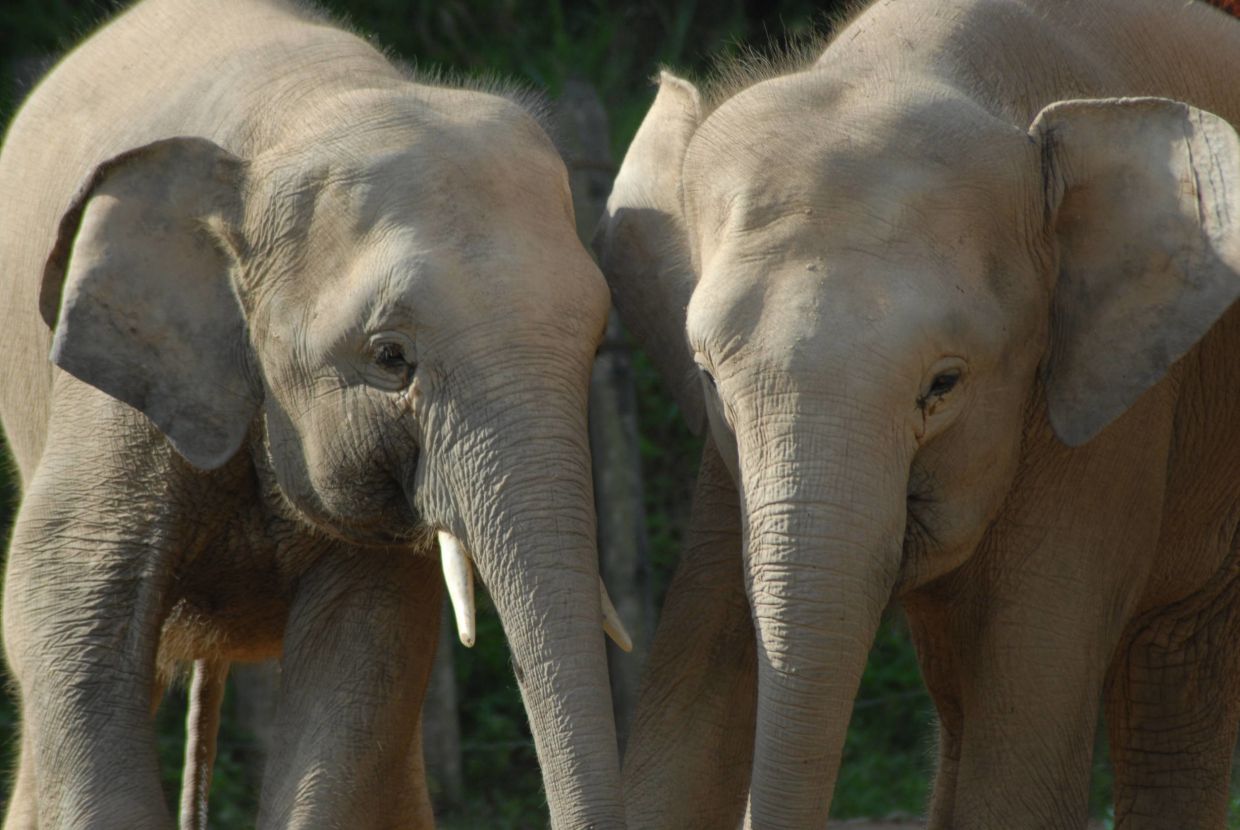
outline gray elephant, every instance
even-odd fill
[[[151,710],[174,663],[199,660],[200,701],[210,710],[223,664],[280,655],[284,664],[275,745],[261,795],[259,827],[378,828],[430,825],[417,727],[438,626],[443,565],[464,641],[473,639],[472,574],[476,566],[500,613],[541,760],[553,827],[620,828],[624,823],[603,641],[586,417],[587,378],[608,310],[606,285],[576,236],[564,164],[528,108],[506,94],[423,84],[326,19],[279,0],[147,0],[122,15],[54,68],[17,115],[0,156],[0,349],[0,417],[17,462],[23,494],[8,556],[3,643],[22,698],[21,764],[5,828],[163,828],[171,824],[160,789]]]
[[[1240,357],[1240,140],[1240,23],[1203,3],[1026,0],[885,0],[860,13],[818,56],[793,67],[735,73],[707,94],[668,74],[624,161],[597,242],[616,304],[651,353],[690,419],[710,427],[692,539],[664,612],[624,769],[629,820],[639,827],[811,828],[825,825],[854,695],[880,615],[892,599],[903,603],[942,725],[932,828],[1083,828],[1092,752],[1100,698],[1110,727],[1118,827],[1223,827],[1240,704]]]

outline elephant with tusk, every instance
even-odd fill
[[[21,502],[8,554],[3,611],[4,649],[22,704],[20,765],[4,828],[169,828],[160,785],[151,712],[174,665],[194,660],[197,785],[186,789],[187,821],[199,827],[219,693],[228,662],[281,657],[283,668],[275,736],[257,818],[259,828],[431,826],[418,728],[446,581],[463,643],[474,642],[473,572],[483,580],[502,619],[542,768],[554,828],[625,827],[603,632],[628,643],[599,579],[586,416],[588,376],[608,310],[606,284],[576,236],[565,168],[532,108],[513,92],[423,82],[320,14],[284,0],[144,0],[80,45],[36,88],[11,125],[0,154],[0,414],[20,474]]]
[[[667,600],[624,765],[628,820],[642,828],[822,828],[827,820],[854,696],[881,615],[892,600],[903,604],[941,724],[931,828],[1083,828],[1095,734],[1102,699],[1115,769],[1116,828],[1223,828],[1240,707],[1240,355],[1240,22],[1203,3],[1148,0],[881,0],[860,13],[811,58],[734,72],[706,92],[668,73],[624,160],[595,242],[618,309],[662,372],[690,421],[709,431],[689,547]]]

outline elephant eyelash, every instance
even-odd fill
[[[711,363],[705,355],[703,351],[695,349],[693,355],[693,359],[697,369],[700,372],[701,376],[711,388],[718,390],[718,385],[717,380],[712,370],[708,367]]]

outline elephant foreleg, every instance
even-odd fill
[[[938,724],[937,764],[928,820],[929,830],[950,830],[954,811],[963,729],[959,668],[950,628],[950,614],[941,599],[933,596],[933,592],[924,591],[906,598],[904,605],[912,639],[916,648],[922,674],[937,710]]]
[[[712,443],[708,440],[700,470],[686,547],[665,601],[642,688],[624,764],[626,814],[633,827],[715,830],[738,827],[743,819],[752,762],[756,699],[756,643],[743,581],[740,520],[737,492]]]
[[[154,727],[149,710],[156,649],[175,544],[156,517],[144,512],[143,506],[121,504],[122,494],[113,492],[107,510],[92,509],[86,497],[64,498],[76,492],[73,483],[38,474],[27,491],[14,530],[5,582],[4,617],[5,646],[20,693],[22,712],[22,754],[16,796],[5,821],[8,829],[34,826],[44,827],[167,828],[171,823],[160,786]]]
[[[955,830],[996,827],[1077,830],[1086,824],[1094,739],[1107,666],[1148,576],[1161,521],[1163,487],[1157,472],[1165,447],[1155,440],[1140,448],[1149,458],[1134,454],[1117,435],[1108,435],[1079,450],[1049,449],[1047,461],[1031,466],[973,558],[934,587],[945,598],[947,645],[958,668],[962,728],[950,822],[935,807],[936,821]]]
[[[220,713],[228,672],[228,661],[212,659],[194,660],[186,725],[186,745],[180,803],[180,830],[207,830],[208,799],[216,751]]]
[[[935,791],[934,827],[974,830],[1002,827],[1018,830],[1078,830],[1086,825],[1093,745],[1104,673],[1097,655],[1110,645],[1100,642],[1105,622],[1080,614],[1045,614],[1029,607],[1012,614],[1011,598],[999,597],[1004,614],[969,620],[956,618],[954,644],[961,652],[961,728],[958,746],[947,746],[948,775],[954,776],[955,788]],[[1088,606],[1084,596],[1072,607],[1083,612]]]
[[[442,597],[440,566],[437,560],[406,549],[356,550],[342,548],[325,553],[301,578],[291,607],[285,634],[277,723],[261,799],[258,827],[297,830],[332,827],[378,830],[434,827],[422,768],[419,719],[436,647]]]

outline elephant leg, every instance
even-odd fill
[[[950,633],[950,617],[941,603],[927,595],[915,595],[905,599],[904,606],[912,640],[917,651],[921,672],[938,714],[937,762],[927,827],[931,830],[950,830],[954,811],[963,728],[959,667]]]
[[[631,826],[646,828],[736,828],[743,819],[752,762],[756,699],[756,644],[743,578],[741,529],[737,491],[711,440],[704,449],[684,554],[667,594],[640,694],[624,764],[626,812]]]
[[[1153,440],[1135,453],[1115,434],[1076,451],[1055,446],[1043,449],[1042,463],[1030,465],[1018,478],[1022,481],[971,559],[935,586],[949,619],[945,628],[958,670],[962,727],[951,821],[940,821],[956,830],[991,827],[1078,830],[1086,824],[1094,739],[1108,662],[1146,584],[1155,553],[1162,517],[1165,446]]]
[[[1112,542],[1091,544],[1058,533],[1076,526],[1068,522],[1027,535],[1028,523],[1005,525],[968,564],[947,579],[941,590],[951,597],[946,628],[956,664],[959,687],[959,746],[953,746],[955,786],[950,797],[935,805],[935,826],[963,830],[1003,827],[1013,830],[1078,830],[1086,825],[1093,748],[1108,656],[1114,652],[1136,589],[1126,581],[1139,566],[1124,572],[1109,559],[1120,554]],[[1141,547],[1134,543],[1129,550],[1139,562]]]
[[[929,830],[950,830],[952,816],[955,810],[956,792],[957,787],[962,736],[961,728],[963,724],[961,720],[949,721],[940,714],[937,742],[937,761],[927,826]]]
[[[1111,668],[1106,696],[1107,716],[1115,773],[1116,827],[1125,830],[1153,830],[1157,828],[1224,828],[1227,821],[1231,764],[1240,717],[1240,706],[1235,691],[1240,680],[1240,552],[1234,549],[1218,576],[1203,590],[1173,604],[1144,613],[1129,625]]]
[[[356,550],[341,548],[325,552],[299,580],[285,632],[277,723],[261,799],[258,827],[286,830],[339,827],[373,830],[434,827],[422,769],[419,719],[437,643],[442,587],[438,559],[406,549]]]
[[[416,722],[412,749],[409,756],[411,791],[409,797],[411,819],[408,825],[417,828],[433,828],[435,824],[433,814],[433,808],[427,776],[427,771],[424,747],[424,737],[423,720],[420,716]]]
[[[164,828],[172,826],[160,785],[154,725],[149,713],[158,640],[175,544],[160,518],[146,513],[144,504],[124,504],[124,492],[112,491],[107,509],[93,508],[79,486],[37,473],[24,498],[14,530],[4,588],[4,636],[9,663],[20,690],[23,744],[18,793],[5,826],[12,829],[28,822],[36,802],[39,827]]]
[[[1015,830],[1079,830],[1086,825],[1093,746],[1104,674],[1099,653],[1091,644],[1099,637],[1097,621],[1052,614],[1026,613],[1009,619],[980,621],[983,630],[962,648],[961,728],[955,771],[955,792],[946,804],[935,806],[938,826],[962,830],[1003,827]],[[951,820],[944,819],[946,808],[951,807]]]

